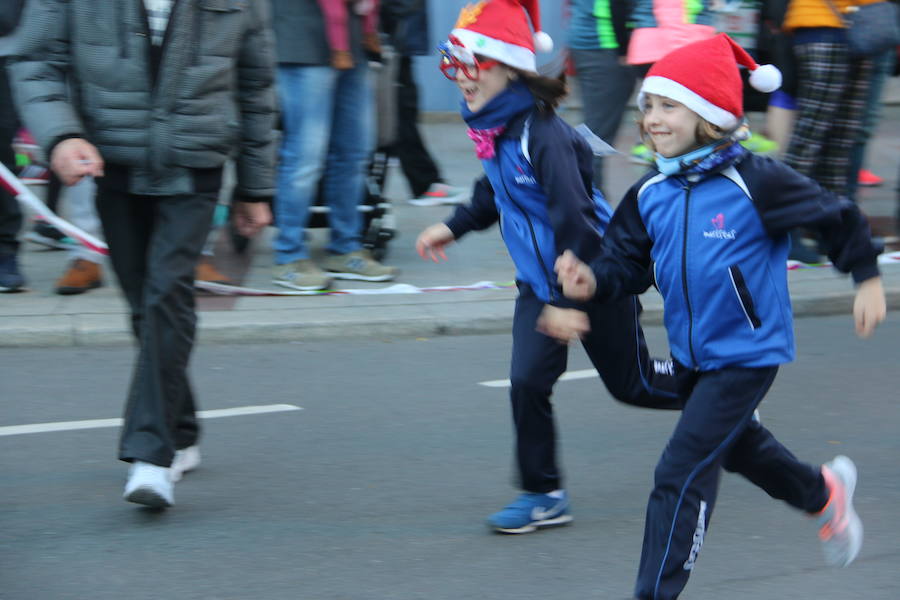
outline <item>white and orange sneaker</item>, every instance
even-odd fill
[[[837,456],[831,461],[822,466],[822,473],[829,491],[829,498],[824,508],[818,513],[819,533],[825,559],[829,565],[845,567],[852,563],[860,551],[863,539],[863,527],[861,521],[853,507],[852,500],[857,480],[857,470],[852,460],[845,456]]]
[[[444,183],[437,182],[432,184],[424,194],[415,198],[409,199],[409,204],[416,206],[431,206],[461,204],[467,201],[469,196],[468,192],[463,188],[451,186]]]

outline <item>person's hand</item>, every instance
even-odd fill
[[[254,202],[234,201],[232,204],[232,216],[235,228],[239,234],[248,238],[253,236],[272,222],[271,210],[268,202],[263,201],[259,202]]]
[[[546,304],[537,322],[537,330],[546,335],[566,344],[584,337],[590,330],[590,323],[586,312],[576,309],[566,309]]]
[[[853,310],[856,334],[863,339],[871,336],[878,324],[886,318],[886,303],[881,277],[874,277],[864,281],[860,284],[855,298]]]
[[[102,177],[104,173],[104,162],[96,147],[81,138],[70,138],[60,142],[53,148],[50,159],[50,167],[65,185],[73,185],[79,182],[84,176]]]
[[[596,279],[590,268],[576,257],[570,250],[566,250],[556,261],[554,268],[558,276],[558,281],[562,288],[565,296],[576,301],[586,301],[591,299],[596,291]]]
[[[438,262],[442,259],[446,261],[445,247],[454,241],[454,236],[451,230],[443,223],[439,223],[430,226],[423,230],[419,235],[415,243],[416,251],[423,259]]]

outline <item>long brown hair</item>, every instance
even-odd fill
[[[554,112],[560,103],[566,96],[569,90],[565,80],[565,73],[563,72],[559,77],[555,78],[544,76],[531,72],[509,67],[528,88],[536,98],[538,107],[541,112]]]

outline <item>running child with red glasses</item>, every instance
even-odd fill
[[[554,109],[566,92],[564,82],[537,75],[534,48],[549,50],[553,42],[541,31],[536,0],[521,3],[514,0],[489,0],[464,8],[448,42],[441,45],[443,73],[457,84],[463,96],[462,114],[486,174],[476,183],[470,204],[459,206],[447,221],[430,226],[419,234],[415,248],[424,259],[446,259],[445,247],[469,232],[487,229],[498,222],[514,265],[519,293],[514,311],[510,393],[515,431],[515,453],[522,492],[513,503],[488,518],[490,528],[503,533],[526,533],[542,527],[565,524],[573,520],[557,459],[557,442],[551,394],[554,384],[566,370],[567,347],[538,330],[541,312],[549,322],[574,311],[586,315],[596,333],[586,336],[581,342],[611,395],[624,403],[655,408],[680,408],[669,362],[650,359],[638,319],[641,309],[638,299],[631,296],[607,303],[582,303],[565,300],[554,277],[553,262],[562,249],[571,248],[586,261],[599,256],[601,237],[612,210],[592,184],[592,152],[587,141],[556,114]],[[537,33],[533,35],[523,5]]]

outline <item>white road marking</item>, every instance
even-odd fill
[[[558,381],[562,381],[593,378],[598,376],[598,372],[594,369],[585,369],[587,370],[568,371],[562,375]],[[511,383],[509,379],[503,380],[495,380],[479,382],[479,385],[496,388],[510,387]]]
[[[62,431],[115,427],[121,426],[123,421],[121,418],[111,418],[109,419],[99,419],[41,423],[0,427],[0,436],[5,436]],[[302,410],[302,408],[294,405],[285,404],[249,406],[212,410],[198,411],[197,416],[204,419],[228,417],[289,411]]]

